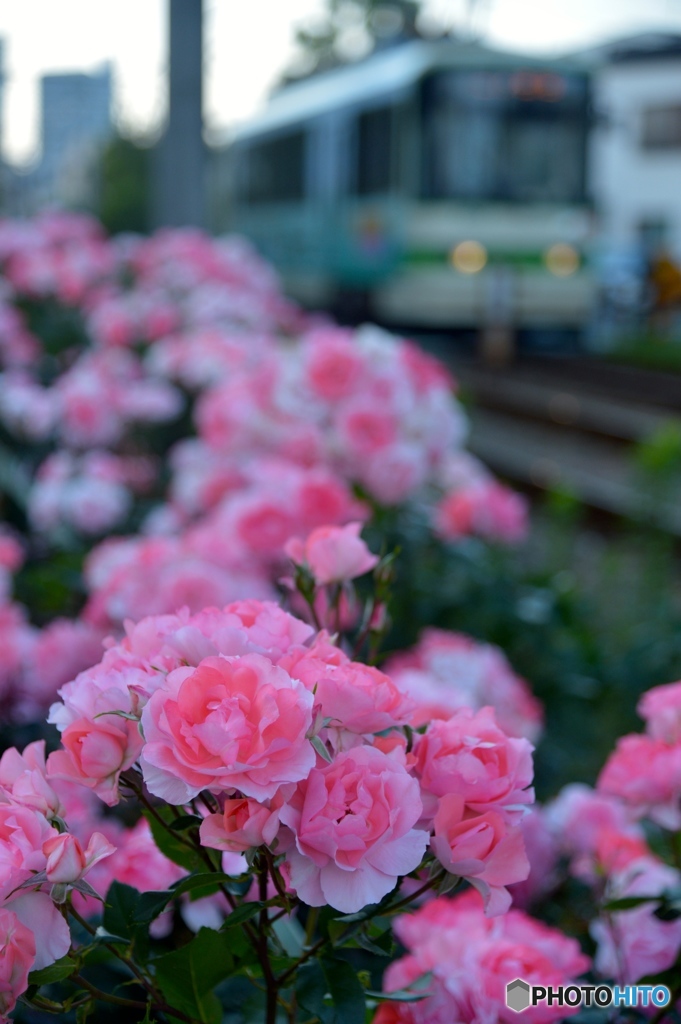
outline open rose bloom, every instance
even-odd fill
[[[453,869],[482,888],[491,914],[508,907],[506,885],[524,879],[529,871],[516,821],[532,798],[531,746],[526,740],[509,738],[497,727],[491,708],[472,717],[467,709],[426,729],[410,754],[404,729],[412,706],[384,672],[353,661],[326,637],[272,604],[251,601],[197,614],[149,618],[128,629],[126,638],[108,648],[101,663],[61,689],[62,701],[54,706],[50,716],[62,731],[63,749],[50,755],[47,764],[50,777],[80,782],[110,805],[120,798],[121,775],[139,771],[152,796],[184,808],[203,793],[214,808],[199,830],[204,846],[239,855],[265,846],[280,859],[290,890],[309,906],[329,905],[348,914],[380,900],[395,888],[399,878],[420,868],[434,829],[432,850],[444,870]],[[48,847],[72,872],[95,856],[60,839]],[[435,802],[446,795],[458,802],[435,814]],[[478,766],[479,783],[467,783],[473,763]]]

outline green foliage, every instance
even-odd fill
[[[62,981],[68,978],[78,969],[78,963],[68,956],[65,956],[43,969],[30,972],[28,981],[30,985],[40,986]]]
[[[154,961],[155,978],[169,1004],[183,1011],[204,1024],[220,1024],[222,1017],[222,1006],[213,990],[233,969],[234,965],[229,938],[226,934],[202,928],[192,940],[180,949],[167,954]]]
[[[102,155],[100,171],[100,202],[98,216],[108,233],[113,234],[124,232],[147,233],[150,228],[149,212],[150,196],[151,150],[123,137],[118,137],[110,142]]]
[[[326,981],[335,1013],[331,1024],[364,1024],[366,1013],[366,1003],[365,994],[356,972],[346,961],[339,959],[321,960],[321,965]]]
[[[638,366],[644,369],[668,372],[681,372],[681,345],[678,340],[661,334],[648,333],[644,335],[623,339],[614,351],[608,354],[607,358],[615,362],[629,365]]]
[[[195,847],[185,836],[173,831],[171,824],[179,817],[173,808],[163,804],[152,811],[145,809],[143,813],[149,823],[154,840],[159,848],[170,860],[189,871],[205,869],[205,865]]]
[[[501,647],[517,673],[525,678],[546,708],[546,729],[535,756],[537,793],[544,800],[570,781],[593,782],[619,736],[640,728],[634,706],[643,690],[681,677],[681,601],[674,539],[658,530],[638,523],[611,524],[607,536],[592,527],[571,496],[553,496],[535,516],[529,545],[516,550],[495,549],[473,539],[446,546],[430,535],[427,524],[417,516],[384,514],[368,538],[375,549],[379,536],[388,546],[399,545],[398,575],[389,609],[393,625],[383,649],[386,654],[412,645],[427,626],[456,630]]]
[[[673,420],[664,424],[648,438],[639,444],[635,450],[635,460],[641,471],[654,478],[667,478],[671,475],[678,474],[681,470],[681,426],[678,421]]]
[[[379,42],[396,38],[412,38],[418,36],[417,18],[422,6],[422,0],[328,0],[326,13],[318,23],[298,29],[296,36],[298,51],[297,69],[292,70],[287,80],[291,81],[303,76],[323,71],[370,52]]]

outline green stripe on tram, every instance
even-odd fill
[[[514,250],[486,249],[487,259],[486,265],[506,265],[529,268],[537,268],[546,269],[543,250]],[[451,265],[450,250],[411,250],[404,254],[403,263],[409,266],[418,267],[430,267]]]

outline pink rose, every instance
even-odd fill
[[[637,708],[639,715],[647,722],[646,729],[647,733],[654,738],[673,744],[681,741],[681,682],[674,683],[655,687],[643,694]]]
[[[72,680],[83,670],[99,661],[102,655],[103,631],[79,620],[74,621],[62,618],[54,620],[39,632],[29,655],[25,678],[27,687],[36,701],[48,703],[55,699],[58,688]]]
[[[476,710],[484,706],[493,706],[499,727],[510,736],[524,736],[533,742],[537,739],[542,723],[542,709],[525,681],[514,673],[503,652],[497,647],[479,642],[463,634],[433,628],[424,630],[417,646],[392,657],[384,667],[396,684],[415,701],[417,706],[410,723],[415,729],[437,718],[449,718],[459,707],[469,707]]]
[[[375,749],[362,746],[338,755],[331,765],[313,769],[288,803],[281,808],[281,820],[294,832],[295,844],[287,853],[292,886],[303,901],[312,906],[328,905],[347,913],[356,912],[366,905],[377,903],[394,888],[398,877],[418,868],[429,840],[426,833],[413,827],[423,813],[418,784],[397,761]]]
[[[261,800],[272,798],[283,783],[295,783],[306,777],[315,762],[315,753],[306,735],[312,723],[313,696],[300,684],[262,655],[249,654],[242,657],[205,658],[196,669],[182,668],[170,673],[165,684],[153,694],[141,717],[146,741],[141,761],[145,779],[151,792],[172,803],[179,804],[190,800],[203,789],[219,792],[239,790],[245,795]]]
[[[42,872],[45,867],[44,842],[58,834],[39,811],[17,804],[0,804],[0,890],[4,898],[34,872]],[[3,892],[5,885],[9,886],[7,893]]]
[[[639,816],[648,816],[665,828],[675,830],[681,827],[681,812],[679,805],[681,794],[681,744],[673,746],[647,735],[631,734],[619,739],[615,749],[606,763],[598,779],[597,788],[602,793],[620,798]]]
[[[395,685],[388,675],[373,667],[347,660],[339,665],[329,664],[312,656],[302,658],[290,669],[291,675],[302,680],[310,691],[314,692],[315,704],[320,707],[322,717],[330,719],[329,727],[343,729],[358,734],[375,733],[409,721],[413,704]]]
[[[641,826],[631,821],[631,813],[620,799],[595,791],[583,784],[572,784],[565,787],[543,814],[564,851],[572,858],[570,868],[574,875],[592,883],[601,877],[623,869],[631,861],[645,856],[649,852]]]
[[[458,489],[444,497],[434,509],[434,526],[437,533],[445,540],[455,541],[472,533],[474,529],[476,509],[475,498],[475,491],[467,489]]]
[[[446,495],[434,509],[434,527],[443,539],[455,541],[466,535],[474,533],[491,540],[512,545],[523,540],[527,533],[528,509],[526,499],[494,480],[478,479],[455,489]]]
[[[527,806],[534,801],[534,793],[530,786],[533,777],[532,746],[526,739],[509,737],[497,726],[493,710],[488,707],[476,712],[463,708],[447,721],[436,720],[416,742],[416,771],[420,779],[424,798],[424,810],[427,816],[435,815],[438,799],[452,792],[462,796],[469,811],[481,814],[491,810],[498,811],[511,825],[518,821]]]
[[[93,865],[114,853],[116,848],[100,832],[94,832],[91,837],[85,850],[76,836],[66,833],[62,833],[47,840],[43,845],[43,852],[47,859],[45,868],[48,881],[52,883],[72,884],[82,878]]]
[[[655,916],[656,903],[647,902],[627,910],[613,913],[592,923],[590,931],[598,946],[595,961],[596,968],[603,976],[615,978],[619,983],[633,984],[644,977],[664,971],[674,964],[681,949],[681,920],[663,921]],[[681,878],[678,872],[650,856],[629,864],[619,876],[611,879],[607,897],[615,899],[631,896],[652,896],[679,889]]]
[[[331,327],[311,333],[305,343],[304,352],[306,381],[311,390],[318,396],[327,402],[334,403],[350,395],[361,380],[362,370],[362,356],[354,342],[351,333],[335,327]]]
[[[377,402],[359,399],[344,406],[337,417],[336,426],[339,442],[347,457],[360,463],[369,457],[385,450],[397,441],[399,434],[399,421],[395,413]]]
[[[526,880],[512,885],[511,890],[514,907],[524,909],[543,897],[555,887],[559,879],[558,863],[559,859],[559,849],[557,841],[550,829],[543,809],[535,807],[521,819],[520,827],[526,852],[530,865],[530,871]]]
[[[331,526],[322,526],[314,530],[304,542],[297,538],[290,539],[285,546],[286,554],[297,564],[303,564],[308,567],[318,585],[323,586],[334,582],[339,583],[363,575],[373,569],[379,560],[368,548],[360,536],[362,524],[354,521],[343,527]]]
[[[42,848],[47,840],[58,834],[39,811],[17,804],[0,804],[0,905],[6,904],[23,924],[35,934],[35,969],[41,969],[67,953],[71,940],[68,925],[46,892],[18,889],[26,881],[45,870],[46,858]]]
[[[477,892],[469,891],[454,899],[442,897],[428,902],[413,913],[397,918],[394,931],[407,950],[407,955],[389,965],[384,980],[385,990],[389,992],[412,984],[426,974],[432,975],[426,989],[427,997],[421,1001],[400,1006],[397,1014],[386,1013],[379,1018],[382,1024],[479,1024],[513,1024],[518,1015],[506,1006],[506,984],[519,976],[532,984],[557,987],[570,984],[589,967],[589,959],[582,954],[576,941],[516,910],[491,920],[484,916],[481,898]],[[564,1020],[571,1012],[567,1007],[541,1004],[524,1012],[531,1024],[547,1024]]]
[[[77,782],[92,789],[110,807],[119,801],[118,786],[120,774],[129,768],[138,760],[143,744],[138,722],[127,719],[115,714],[104,714],[96,719],[82,718],[67,726],[61,734],[62,749],[49,754],[47,765],[49,776]]]
[[[511,897],[505,886],[524,880],[528,877],[530,866],[525,850],[522,833],[519,827],[509,827],[499,813],[491,811],[478,815],[466,816],[464,799],[456,792],[441,798],[434,821],[434,835],[430,842],[433,853],[449,873],[467,878],[483,897],[486,912],[491,916],[507,912],[511,904]]]
[[[27,745],[21,755],[15,747],[7,749],[0,759],[0,786],[17,802],[40,811],[48,818],[58,816],[63,817],[65,812],[59,795],[46,779],[45,740],[40,740]]]
[[[13,912],[7,908],[0,908],[0,1014],[3,1018],[13,1010],[18,997],[28,988],[28,974],[33,968],[36,951],[35,937],[28,927],[21,923]]]
[[[200,828],[200,837],[202,845],[212,848],[239,854],[264,844],[269,846],[274,840],[279,829],[279,813],[254,800],[245,799],[226,799],[222,814],[210,814],[203,821]]]

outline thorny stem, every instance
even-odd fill
[[[357,660],[363,645],[371,631],[371,624],[375,608],[375,599],[372,597],[365,608],[364,619],[354,645],[351,657],[353,661]]]
[[[427,882],[412,894],[395,903],[390,905],[387,909],[392,914],[397,910],[407,906],[413,902],[426,892],[435,887],[446,876],[446,871],[443,871],[434,876]]]
[[[258,957],[267,986],[267,1013],[266,1024],[275,1024],[277,1007],[278,985],[270,964],[267,943],[269,925],[267,909],[263,908],[260,919],[260,937],[248,923],[244,922],[243,927]],[[164,820],[144,794],[141,788],[128,778],[128,784],[143,805],[161,826],[174,838],[199,854],[211,872],[215,872],[216,868],[207,851],[202,845],[180,835]],[[260,894],[263,902],[267,902],[267,883],[268,871],[266,862],[260,877]],[[224,885],[220,885],[220,889],[233,911],[238,905],[234,897]]]
[[[212,802],[212,796],[209,801],[208,795],[204,792],[199,793],[199,797],[205,808],[207,809],[209,813],[215,813],[219,811],[219,807],[216,801]]]
[[[272,880],[278,895],[289,904],[291,898],[283,886],[281,877],[276,867],[271,851],[266,847],[264,847],[264,855],[267,862]]]
[[[47,1012],[55,1014],[65,1014],[90,1001],[90,997],[87,996],[74,1002],[66,1002],[60,1003],[41,996],[37,994],[29,997],[25,992],[22,997],[23,1001]]]
[[[73,981],[91,994],[95,998],[100,1001],[107,1002],[117,1005],[139,1009],[146,1009],[147,1003],[137,1000],[133,1000],[107,993],[93,985],[80,974],[77,973],[71,976]]]
[[[120,951],[111,943],[103,942],[102,945],[113,955],[128,967],[131,972],[156,1000],[159,996],[158,991],[130,957]],[[88,933],[94,937],[96,936],[96,931],[75,909],[72,904],[68,904],[68,911],[74,918]]]
[[[114,945],[105,942],[101,944],[127,967],[139,982],[148,992],[153,1002],[155,1008],[162,1012],[173,1016],[187,1024],[195,1024],[194,1019],[167,1005],[161,993],[136,965],[132,959],[119,951]],[[104,993],[97,995],[100,991],[89,983],[79,974],[73,974],[72,978],[98,999],[102,999],[122,1005],[137,1006],[145,1008],[147,1004],[134,1001],[126,1001],[121,998]],[[96,930],[70,905],[68,910],[74,918],[90,935],[96,936]]]
[[[293,976],[301,965],[306,962],[330,942],[330,938],[326,936],[319,939],[314,945],[310,946],[298,960],[295,965],[287,970],[278,979],[279,986],[283,987],[288,980]],[[446,873],[443,871],[431,879],[411,895],[384,909],[391,914],[400,909],[407,906],[420,896],[432,888],[442,880]],[[365,921],[361,921],[351,926],[335,940],[335,945],[340,946],[358,930]]]
[[[278,996],[278,983],[271,966],[268,953],[268,936],[269,924],[267,907],[263,906],[261,910],[259,919],[260,929],[259,943],[261,964],[266,984],[266,1024],[276,1024]],[[259,891],[260,899],[263,903],[267,902],[268,895],[267,891],[269,874],[267,859],[261,856],[259,866]]]
[[[71,979],[82,987],[98,1000],[125,1007],[146,1010],[148,1005],[146,1002],[124,998],[103,991],[92,984],[79,974],[74,974]],[[155,1003],[154,1008],[165,1015],[174,1017],[188,1024],[201,1024],[197,1020],[163,1003]]]

